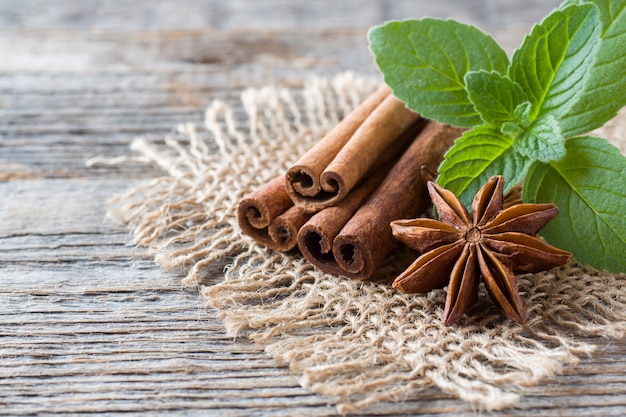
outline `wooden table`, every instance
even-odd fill
[[[328,416],[336,413],[327,398],[313,395],[299,386],[298,376],[279,366],[250,341],[227,337],[213,310],[207,309],[197,290],[180,286],[180,274],[161,271],[143,249],[132,248],[127,230],[106,220],[107,199],[136,183],[160,174],[157,170],[140,165],[86,167],[85,161],[93,156],[113,157],[132,154],[127,147],[134,137],[162,138],[179,122],[201,122],[204,108],[215,98],[237,107],[241,89],[275,83],[297,86],[310,74],[329,75],[348,69],[376,76],[365,38],[367,27],[391,19],[431,15],[456,18],[476,24],[495,35],[511,51],[526,31],[559,1],[388,1],[248,1],[244,0],[110,1],[63,0],[53,1],[1,0],[0,5],[0,333],[0,415],[34,415],[148,412],[171,415],[295,416]],[[616,340],[562,375],[530,391],[517,408],[493,415],[590,416],[626,414],[626,343]],[[473,415],[475,407],[431,389],[402,404],[383,404],[364,412],[373,415]]]

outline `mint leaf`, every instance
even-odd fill
[[[521,86],[532,105],[532,120],[540,116],[551,115],[558,119],[562,115],[574,104],[580,93],[592,65],[596,50],[599,44],[600,26],[598,8],[591,3],[581,5],[573,5],[554,11],[540,24],[534,27],[530,35],[526,37],[521,47],[515,51],[509,71],[510,78]]]
[[[521,87],[512,81],[507,77],[496,72],[476,71],[471,71],[465,75],[465,83],[469,98],[472,103],[484,122],[497,126],[503,125],[503,123],[516,121],[515,111],[518,106],[527,100],[526,96]]]
[[[571,5],[582,5],[587,3],[591,3],[591,1],[589,0],[566,0],[557,8],[562,9],[563,9]]]
[[[493,175],[501,175],[506,179],[506,190],[521,182],[530,164],[529,160],[518,153],[513,147],[514,140],[501,134],[495,126],[483,125],[466,132],[457,140],[452,148],[447,152],[439,169],[440,174],[437,181],[439,185],[448,189],[458,195],[465,206],[469,207],[475,194],[484,183]]]
[[[600,270],[604,269],[614,272],[626,272],[626,211],[623,206],[626,199],[626,158],[613,146],[603,139],[588,136],[571,139],[565,142],[567,152],[565,157],[560,161],[547,164],[537,163],[530,168],[523,190],[523,197],[525,201],[541,203],[552,202],[560,208],[560,214],[542,230],[542,234],[547,241],[563,249],[570,251],[579,262],[586,263]]]
[[[626,105],[626,0],[592,0],[599,9],[602,29],[600,45],[588,79],[578,101],[563,117],[560,123],[563,134],[566,138],[585,133],[601,126],[616,115],[619,110]]]
[[[515,149],[522,155],[532,160],[537,160],[542,162],[557,161],[563,158],[566,152],[564,142],[560,134],[560,129],[557,120],[552,116],[549,115],[538,120],[514,142]]]
[[[469,71],[484,70],[505,73],[509,62],[506,54],[493,38],[474,27],[451,20],[442,20],[426,18],[419,20],[394,21],[371,29],[368,34],[371,49],[375,57],[376,62],[384,77],[384,81],[393,89],[394,94],[410,108],[428,118],[452,125],[471,127],[481,123],[481,119],[471,102],[465,89],[464,77]]]
[[[515,119],[519,121],[522,126],[529,126],[531,123],[531,102],[526,101],[515,108],[514,115]]]

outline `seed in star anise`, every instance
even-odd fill
[[[428,190],[439,215],[439,220],[424,218],[409,220],[398,220],[391,223],[393,234],[399,241],[423,254],[406,270],[395,279],[393,287],[405,293],[423,293],[448,285],[444,316],[444,324],[450,325],[458,321],[478,298],[479,280],[481,276],[487,290],[494,302],[503,309],[507,316],[521,323],[526,322],[526,310],[517,288],[516,273],[535,273],[563,265],[570,260],[571,254],[548,244],[536,235],[538,231],[558,214],[558,208],[552,204],[515,204],[505,209],[503,196],[504,180],[500,175],[489,179],[473,199],[471,215],[454,194],[433,182],[428,182]]]

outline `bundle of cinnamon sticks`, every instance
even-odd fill
[[[240,200],[237,210],[238,223],[242,231],[261,244],[279,251],[288,251],[298,247],[307,260],[325,272],[362,280],[370,278],[376,269],[396,244],[391,232],[390,222],[402,218],[414,218],[431,206],[425,183],[442,161],[444,153],[462,133],[461,129],[424,119],[409,109],[393,95],[387,86],[382,86],[341,121],[286,172]]]

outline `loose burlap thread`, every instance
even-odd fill
[[[320,272],[296,253],[277,253],[260,246],[238,231],[235,206],[240,198],[282,172],[378,86],[376,80],[344,73],[330,79],[310,78],[300,90],[275,86],[244,91],[241,98],[243,110],[215,100],[207,110],[203,129],[190,124],[181,125],[163,143],[137,139],[131,148],[140,154],[139,160],[160,166],[166,174],[115,198],[109,215],[131,227],[136,244],[150,247],[159,266],[186,271],[185,282],[198,284],[231,335],[250,337],[277,360],[301,375],[301,385],[318,394],[328,395],[342,413],[350,413],[381,401],[400,401],[432,386],[489,410],[501,409],[516,404],[525,388],[557,374],[595,349],[596,337],[623,338],[626,330],[626,276],[597,271],[574,262],[547,272],[519,277],[519,290],[528,308],[529,322],[523,327],[503,317],[482,288],[479,303],[454,327],[442,326],[445,289],[424,295],[404,295],[392,289],[388,282],[405,258],[401,249],[384,264],[373,282],[357,282]],[[626,114],[622,113],[600,131],[624,152],[626,141]]]

